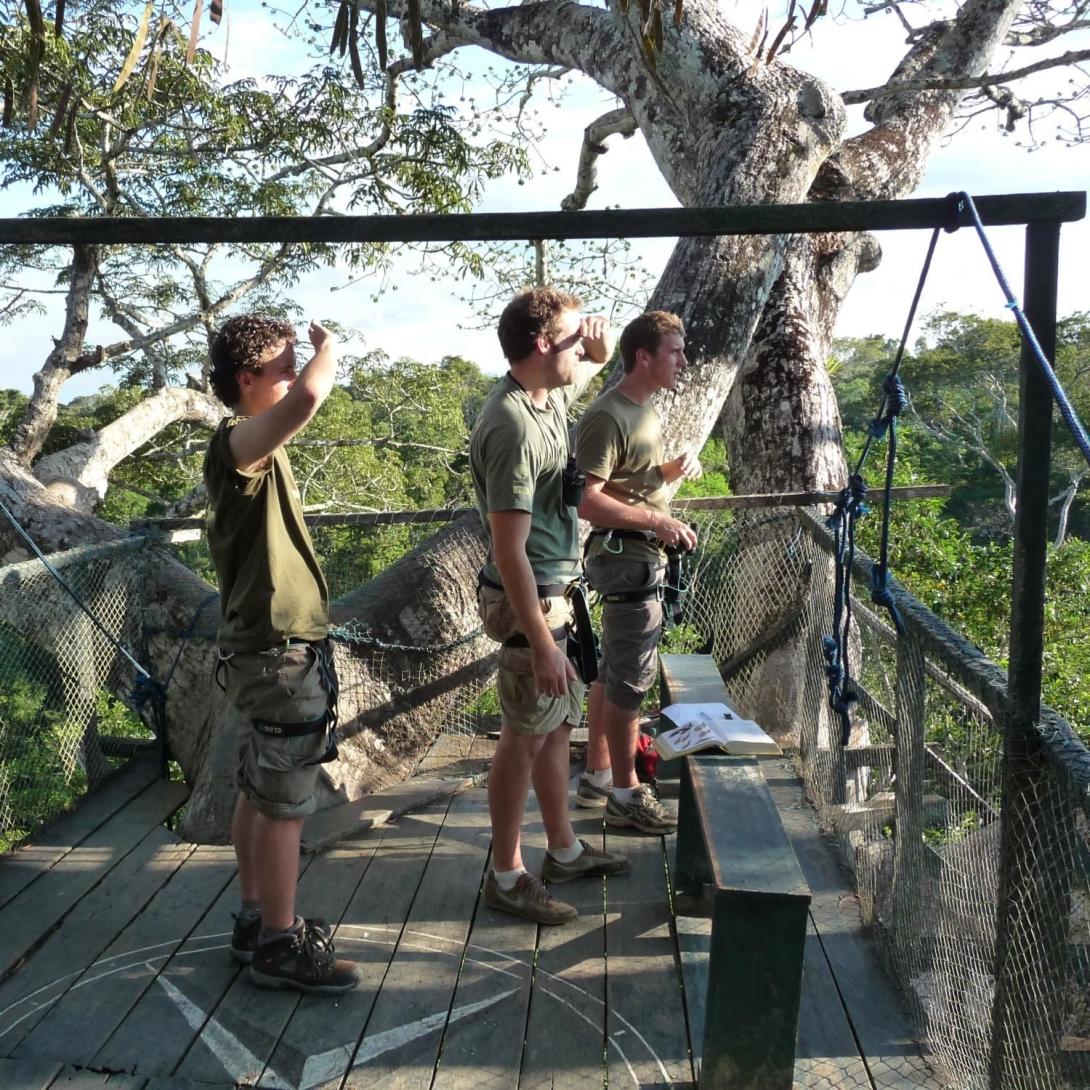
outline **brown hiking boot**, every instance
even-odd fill
[[[258,944],[254,950],[250,967],[250,980],[259,986],[276,989],[292,989],[315,995],[336,995],[352,990],[360,981],[355,963],[335,958],[333,944],[328,935],[308,921],[304,921],[297,930]]]
[[[650,835],[668,835],[676,832],[677,821],[655,796],[649,784],[639,784],[629,803],[621,803],[611,794],[606,805],[605,824],[612,827],[629,827]]]
[[[257,948],[261,925],[261,916],[257,914],[245,919],[233,913],[235,923],[230,942],[230,953],[241,964],[249,965]],[[309,918],[304,921],[307,926],[319,931],[328,940],[332,935],[332,930],[325,920],[320,918]]]
[[[504,891],[499,886],[490,870],[484,889],[484,901],[491,907],[541,924],[554,925],[569,922],[577,917],[578,913],[574,907],[552,896],[546,889],[538,877],[527,872],[521,874],[512,890]]]

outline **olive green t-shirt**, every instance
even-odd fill
[[[204,480],[209,496],[207,531],[210,551],[218,575],[223,620],[217,640],[224,651],[254,651],[268,649],[289,639],[320,640],[328,633],[328,591],[304,520],[298,489],[284,448],[277,449],[267,460],[267,467],[251,474],[237,471],[229,445],[230,429],[244,417],[230,417],[220,424],[209,446],[204,463]]]
[[[568,582],[578,577],[581,567],[576,509],[562,503],[562,474],[568,458],[567,409],[584,387],[585,383],[549,391],[547,407],[538,410],[524,390],[509,373],[498,381],[487,398],[472,431],[470,446],[471,471],[482,522],[489,533],[490,547],[484,575],[497,582],[501,581],[493,559],[488,513],[503,511],[524,511],[533,516],[525,549],[538,584]]]
[[[652,405],[638,405],[614,387],[598,397],[585,412],[578,426],[575,452],[578,465],[585,472],[607,481],[602,491],[612,498],[629,505],[669,515],[669,494],[661,472],[664,450],[660,421]],[[602,537],[597,535],[591,539],[588,556],[615,555],[618,547],[626,558],[656,562],[665,555],[657,544],[633,539],[610,541],[611,553],[605,553]]]

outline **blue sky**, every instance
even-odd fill
[[[363,329],[368,347],[431,361],[453,352],[475,360],[490,371],[502,369],[493,333],[471,328],[475,320],[458,301],[452,285],[409,278],[407,265],[395,275],[401,290],[389,291],[374,304],[368,284],[341,290],[346,277],[335,269],[308,277],[293,293],[309,316],[338,319]],[[940,196],[958,189],[976,194],[1086,188],[1090,175],[1090,148],[1068,148],[1052,141],[1029,153],[998,130],[998,115],[981,119],[935,152],[916,196]],[[880,84],[904,51],[903,34],[895,18],[879,13],[866,19],[832,18],[818,24],[812,39],[792,52],[790,61],[825,78],[840,90]],[[583,127],[615,103],[585,79],[568,93],[565,109],[553,112],[549,135],[541,150],[542,173],[525,187],[505,180],[493,185],[482,209],[496,211],[555,209],[571,187]],[[840,335],[899,334],[927,243],[926,232],[886,232],[879,237],[885,258],[878,270],[859,279],[845,304],[837,331]],[[974,235],[965,230],[941,238],[929,286],[922,303],[923,312],[942,307],[1001,317],[1008,314]],[[224,25],[205,36],[204,45],[228,61],[232,78],[259,73],[259,65],[285,72],[295,63],[294,48],[273,29],[257,4],[233,0]],[[614,138],[599,164],[599,188],[588,206],[658,207],[676,204],[638,134],[629,140]],[[5,328],[0,345],[0,385],[30,392],[32,376],[49,350],[58,322],[39,318]],[[1090,248],[1090,226],[1085,222],[1065,227],[1062,234],[1060,312],[1090,308],[1090,291],[1077,258]],[[1019,227],[992,230],[995,247],[1013,285],[1020,291],[1024,231]],[[64,399],[94,391],[112,377],[103,369],[78,377],[65,386]],[[646,265],[656,270],[669,254],[671,240],[650,240],[641,247]],[[742,0],[726,10],[745,29],[755,24],[761,5]],[[0,195],[0,215],[18,214],[30,199],[25,192]],[[102,323],[91,324],[89,342],[115,340],[118,331]],[[1087,45],[1090,33],[1061,40],[1057,51]],[[862,127],[861,109],[853,109],[850,125]],[[853,58],[847,77],[844,57]]]

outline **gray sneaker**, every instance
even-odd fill
[[[621,803],[611,794],[608,799],[605,811],[605,823],[612,827],[630,827],[651,835],[668,835],[676,831],[677,821],[654,795],[650,785],[640,784],[628,803]]]
[[[547,852],[542,871],[542,877],[551,883],[567,882],[580,877],[596,877],[619,874],[627,871],[630,863],[625,855],[596,848],[580,838],[583,851],[575,860],[569,863],[562,863]]]
[[[611,783],[603,787],[596,786],[584,772],[580,777],[577,787],[575,799],[577,807],[590,809],[604,807],[607,802],[611,787]]]
[[[569,922],[577,917],[578,913],[575,907],[552,896],[537,876],[526,872],[520,875],[513,889],[509,891],[501,890],[490,869],[485,885],[484,894],[485,903],[492,908],[543,924],[554,925]]]

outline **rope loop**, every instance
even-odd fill
[[[888,612],[898,635],[903,637],[906,631],[904,623],[888,583],[888,570],[885,564],[876,562],[871,568],[871,600],[874,604],[884,607]]]

